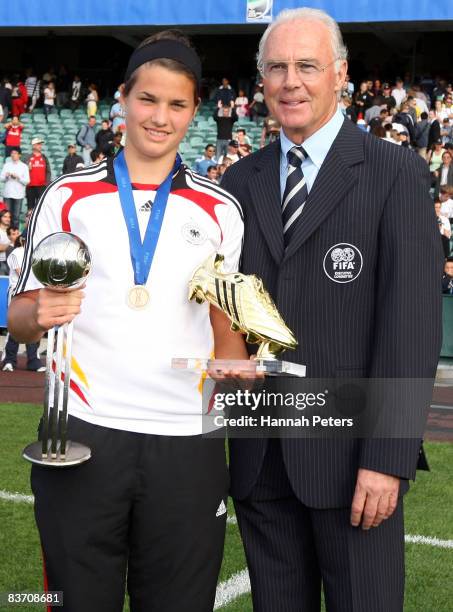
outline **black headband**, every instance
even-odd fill
[[[131,55],[125,75],[125,82],[127,82],[134,71],[142,65],[154,59],[170,59],[178,61],[189,69],[195,77],[197,82],[197,88],[199,91],[201,79],[201,62],[196,52],[191,48],[176,40],[162,39],[142,47],[136,49]]]

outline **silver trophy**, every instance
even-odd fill
[[[83,463],[91,457],[91,450],[82,444],[67,440],[67,409],[71,370],[73,321],[49,330],[47,347],[44,404],[41,435],[41,440],[28,445],[23,452],[23,457],[33,463],[45,466],[67,467]],[[44,286],[57,290],[76,288],[82,285],[90,270],[91,260],[89,249],[81,239],[69,232],[58,232],[48,236],[39,243],[32,255],[32,269],[35,276]]]

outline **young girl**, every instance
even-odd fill
[[[214,604],[216,583],[221,562],[225,528],[228,479],[223,440],[202,438],[202,377],[193,372],[171,370],[171,358],[184,356],[248,359],[242,337],[229,331],[230,323],[222,312],[187,301],[188,283],[194,270],[214,251],[224,254],[228,272],[237,270],[243,234],[242,212],[235,199],[179,162],[178,148],[197,110],[201,71],[200,60],[183,35],[169,30],[145,40],[130,58],[120,98],[127,115],[127,144],[114,160],[109,159],[72,175],[63,175],[50,186],[33,213],[23,270],[10,309],[10,329],[20,341],[37,341],[46,330],[75,318],[68,438],[90,446],[93,458],[78,467],[61,470],[32,466],[32,479],[36,518],[41,537],[49,589],[64,591],[64,610],[122,612],[126,580],[132,612],[211,612]],[[92,253],[93,268],[84,290],[58,292],[41,288],[30,270],[31,253],[43,236],[61,230],[74,232],[86,242]]]

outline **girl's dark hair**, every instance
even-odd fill
[[[197,80],[192,71],[186,66],[179,61],[165,58],[153,59],[145,65],[149,66],[158,65],[174,72],[181,73],[188,77],[193,84],[194,92],[194,102],[197,106],[199,98]],[[194,48],[187,36],[177,29],[167,29],[152,35],[143,40],[137,48],[139,49],[149,44],[163,40],[172,40],[180,42],[189,48]],[[135,84],[137,79],[137,70],[130,77],[123,85],[123,95],[127,96]]]

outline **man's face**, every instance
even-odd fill
[[[231,155],[233,156],[237,154],[238,152],[238,147],[232,146],[233,145],[228,145],[227,155]]]
[[[225,117],[229,117],[230,115],[230,109],[227,107],[223,107],[222,112],[223,112],[223,116]]]
[[[12,119],[12,124],[14,125],[18,125],[19,121],[18,117],[16,116],[15,115]]]
[[[210,146],[205,150],[206,156],[209,160],[210,158],[211,160],[215,153],[215,148],[211,146]]]
[[[108,130],[109,126],[108,122],[106,121],[102,121],[102,130]]]
[[[229,84],[229,82],[227,78],[223,78],[222,81],[222,83],[223,87],[227,87]]]
[[[88,121],[89,126],[92,127],[96,124],[96,119],[90,117]]]
[[[444,272],[450,276],[452,276],[453,278],[453,262],[446,261],[444,267]]]
[[[17,162],[19,160],[20,156],[18,151],[13,150],[10,155],[12,160],[12,161]]]
[[[38,143],[34,145],[33,145],[32,149],[37,153],[41,153],[42,149],[42,143]]]
[[[397,81],[396,82],[396,88],[398,89],[402,89],[403,87],[403,81],[399,81],[401,80]]]
[[[69,146],[68,149],[68,154],[70,155],[74,155],[76,151],[76,148],[73,146]]]
[[[445,166],[449,166],[451,163],[451,159],[452,161],[451,155],[448,153],[444,153],[442,156],[442,161]]]
[[[335,59],[331,46],[329,31],[325,25],[318,21],[304,21],[300,20],[281,24],[271,32],[265,46],[263,58],[264,62],[279,60],[283,62],[293,62],[302,60],[318,68],[327,66],[324,70],[316,73],[315,77],[308,80],[297,71],[294,63],[289,63],[286,75],[282,78],[264,77],[264,90],[266,102],[271,115],[280,122],[287,136],[298,145],[323,126],[335,113],[337,106],[337,92],[342,89],[347,69],[347,62],[342,60],[340,70],[336,73],[333,63]]]

